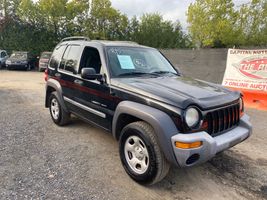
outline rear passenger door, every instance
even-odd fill
[[[81,50],[81,46],[79,45],[73,44],[67,46],[61,59],[58,69],[58,71],[55,75],[60,81],[62,89],[63,97],[65,101],[68,108],[75,111],[77,108],[77,106],[70,102],[77,101],[77,96],[79,88],[80,89],[75,83],[77,72],[78,64],[80,60]]]

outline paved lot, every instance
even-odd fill
[[[267,112],[262,112],[255,110],[248,110],[254,126],[254,135],[247,141],[219,155],[207,163],[200,166],[188,169],[180,169],[172,168],[166,179],[156,185],[148,187],[143,187],[133,182],[125,173],[120,163],[117,143],[110,134],[83,122],[74,117],[70,125],[63,128],[58,127],[52,123],[48,110],[44,108],[44,82],[43,73],[33,72],[22,72],[0,70],[0,77],[0,195],[0,199],[110,199],[114,200],[123,199],[173,199],[178,200],[201,199],[267,199],[267,126],[266,122]]]

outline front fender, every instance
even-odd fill
[[[120,115],[123,114],[128,114],[132,116],[136,117],[150,124],[153,128],[157,137],[159,145],[165,156],[168,161],[173,164],[177,166],[176,158],[172,149],[171,137],[176,134],[178,133],[178,131],[175,125],[170,117],[165,113],[157,109],[141,104],[129,101],[122,101],[117,107],[114,116],[112,124],[112,133],[114,137],[116,137],[118,133],[116,133],[116,127],[118,123],[120,123],[118,120]]]

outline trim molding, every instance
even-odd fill
[[[80,108],[85,110],[98,116],[104,118],[106,118],[106,114],[96,110],[87,106],[83,105],[64,96],[64,98],[63,96],[64,100]]]

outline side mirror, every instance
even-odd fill
[[[83,68],[81,72],[81,76],[83,79],[92,80],[97,80],[102,81],[103,76],[100,74],[96,74],[96,72],[94,68]]]

